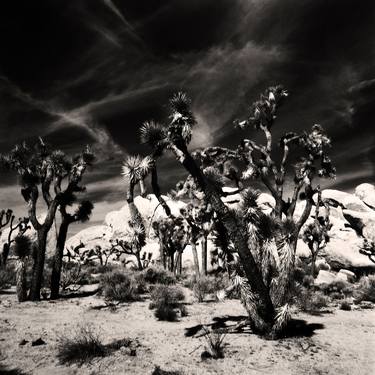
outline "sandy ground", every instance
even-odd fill
[[[281,374],[347,374],[366,375],[375,374],[375,310],[337,311],[316,316],[301,314],[296,315],[296,336],[275,341],[266,340],[248,332],[227,334],[226,339],[225,359],[202,361],[200,356],[205,347],[204,337],[185,336],[186,333],[191,333],[198,324],[233,325],[245,313],[239,301],[231,300],[220,303],[212,302],[187,304],[189,315],[178,322],[158,322],[149,308],[148,300],[120,307],[114,312],[104,309],[94,309],[104,304],[100,298],[93,296],[60,300],[56,302],[43,301],[38,303],[27,302],[22,304],[17,303],[13,293],[0,295],[0,365],[8,369],[18,369],[29,374],[151,374],[155,365],[159,365],[162,369],[183,371],[184,374]],[[100,333],[104,343],[127,337],[137,340],[140,345],[137,349],[137,354],[134,358],[119,350],[110,356],[93,360],[90,364],[81,367],[60,365],[56,358],[58,337],[71,331],[72,327],[83,322],[90,322]],[[31,346],[31,341],[40,337],[45,341],[47,345]],[[25,345],[20,347],[19,342],[23,339],[30,341]]]

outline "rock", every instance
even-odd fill
[[[331,189],[326,189],[322,191],[322,198],[330,200],[331,205],[335,205],[341,206],[346,209],[351,210],[362,212],[371,212],[371,209],[359,198],[355,195],[337,190]],[[315,195],[313,200],[316,200],[317,195]]]
[[[348,277],[348,275],[344,273],[337,273],[336,276],[336,281],[340,281],[349,282]]]
[[[46,342],[41,338],[39,338],[37,339],[33,341],[32,340],[31,346],[37,346],[46,345]]]
[[[298,256],[301,258],[307,258],[311,256],[311,252],[307,244],[301,239],[299,239],[297,243],[296,254]]]
[[[324,270],[329,271],[332,269],[326,260],[327,259],[321,258],[323,259],[319,259],[315,262],[315,266],[317,270]]]
[[[350,228],[340,229],[334,226],[329,233],[330,237],[330,241],[328,242],[324,251],[324,257],[332,269],[338,270],[342,268],[352,270],[358,268],[375,268],[375,264],[370,261],[368,257],[359,253],[359,249],[363,243],[363,239],[357,235],[355,231]]]
[[[350,282],[355,282],[356,278],[356,277],[355,273],[349,270],[345,269],[340,269],[338,275],[343,274],[345,274],[347,276],[347,280]]]
[[[326,284],[330,284],[336,281],[336,274],[333,272],[324,270],[320,270],[316,279],[314,283],[317,285]]]
[[[375,211],[365,212],[359,212],[345,209],[343,212],[345,218],[350,224],[357,232],[359,234],[372,241],[375,241]]]
[[[375,210],[375,186],[371,184],[367,183],[364,183],[357,186],[354,194],[363,201],[366,205]]]

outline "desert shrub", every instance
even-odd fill
[[[169,285],[174,284],[176,283],[176,279],[175,275],[171,272],[160,267],[156,267],[152,266],[153,267],[149,267],[143,271],[142,270],[142,275],[145,282],[151,284],[158,284]]]
[[[90,325],[82,325],[77,327],[76,332],[71,336],[64,336],[60,337],[58,345],[58,351],[57,358],[61,364],[71,364],[76,363],[79,365],[89,362],[96,357],[104,357],[106,354],[106,349],[102,342],[98,333],[94,331],[93,327]]]
[[[216,359],[220,358],[224,358],[224,340],[226,335],[224,331],[222,330],[215,330],[211,331],[204,327],[204,332],[205,332],[204,336],[206,340],[207,344],[207,348],[212,358]]]
[[[182,375],[184,374],[180,371],[175,371],[163,370],[158,366],[156,366],[151,374],[152,375]]]
[[[351,304],[346,300],[345,300],[341,302],[340,305],[340,309],[346,311],[350,311],[351,309]]]
[[[105,300],[112,302],[114,301],[119,302],[130,302],[140,300],[140,292],[141,294],[140,286],[136,279],[132,273],[126,272],[113,271],[103,274],[100,280],[99,289],[99,294],[104,296]]]
[[[100,263],[92,262],[88,267],[88,273],[91,274],[102,274],[114,271],[114,270],[120,268],[116,265],[111,263],[109,263],[105,265],[101,265]]]
[[[177,311],[179,310],[182,316],[186,316],[186,307],[180,302],[184,301],[185,297],[183,290],[181,288],[174,286],[156,285],[151,292],[151,298],[150,309],[155,309],[155,316],[160,320],[173,321],[177,321]]]
[[[10,263],[8,263],[5,267],[1,267],[0,270],[0,290],[6,289],[16,284],[16,273],[14,264]]]
[[[201,277],[197,277],[193,285],[192,289],[195,297],[197,298],[198,302],[203,302],[207,295],[213,293],[218,290],[217,285],[214,279],[214,278],[207,276],[199,276]]]
[[[342,296],[339,298],[342,298],[347,297],[352,295],[353,293],[353,286],[349,283],[345,281],[341,280],[337,280],[328,284],[320,284],[319,289],[327,295],[332,295],[330,296],[338,297],[338,294]]]
[[[314,277],[310,275],[305,275],[302,279],[302,285],[307,288],[311,288],[314,284]]]
[[[355,290],[354,295],[356,302],[366,301],[370,301],[375,303],[375,275],[371,275],[367,276],[362,276]]]
[[[103,344],[99,334],[94,330],[93,325],[85,324],[83,325],[78,325],[75,331],[70,335],[59,337],[57,358],[61,364],[71,364],[76,363],[79,365],[90,362],[94,357],[103,357],[123,347],[130,348],[134,342],[127,338],[116,340],[106,345]]]
[[[303,311],[312,313],[317,311],[323,308],[328,306],[329,298],[321,292],[310,289],[304,287],[300,287],[295,297],[295,301],[297,306]]]

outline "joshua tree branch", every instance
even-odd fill
[[[171,211],[161,194],[160,187],[158,183],[158,177],[156,164],[154,161],[154,166],[152,167],[151,174],[151,183],[153,191],[160,204],[163,208],[167,216],[171,216]]]

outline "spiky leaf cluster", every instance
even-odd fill
[[[154,152],[157,157],[162,155],[163,152],[167,145],[167,141],[165,128],[161,125],[153,121],[148,121],[143,123],[142,127],[140,129],[140,138],[142,143],[148,145]]]
[[[282,99],[288,95],[287,91],[281,86],[275,86],[269,88],[261,95],[259,100],[253,103],[250,107],[250,114],[247,120],[241,122],[237,121],[235,122],[235,126],[245,130],[248,126],[252,126],[256,129],[260,129],[264,127],[270,129],[276,116],[276,112],[277,108],[281,103]]]
[[[152,161],[150,157],[142,157],[138,155],[129,156],[124,160],[122,168],[122,174],[125,180],[129,180],[132,183],[136,183],[142,180],[146,177],[150,170],[152,166]]]
[[[26,257],[30,255],[31,253],[32,246],[32,242],[30,238],[28,236],[24,235],[19,235],[15,237],[14,242],[12,248],[14,254],[21,259]]]

